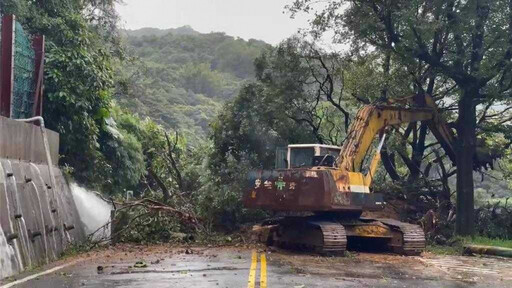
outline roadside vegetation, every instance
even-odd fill
[[[464,245],[478,245],[499,247],[508,248],[512,248],[512,240],[509,240],[497,238],[491,238],[479,236],[469,237],[461,237],[458,236],[451,238],[449,243],[445,243],[444,245],[440,245],[433,243],[427,246],[427,251],[435,254],[446,255],[462,255],[464,251]]]
[[[271,46],[261,41],[252,39],[247,41],[219,33],[200,34],[189,27],[163,30],[155,29],[144,29],[132,31],[121,30],[121,38],[130,57],[127,61],[122,62],[116,73],[120,79],[115,98],[121,106],[143,118],[149,117],[167,129],[179,130],[181,134],[187,138],[188,142],[204,142],[208,135],[210,122],[221,109],[223,103],[235,97],[244,81],[254,78],[253,62],[263,49]]]
[[[60,165],[82,185],[101,192],[107,200],[119,204],[120,218],[129,228],[119,234],[119,241],[148,243],[180,241],[201,241],[214,238],[226,242],[244,240],[231,233],[268,216],[268,212],[244,209],[241,200],[248,171],[255,168],[273,168],[276,148],[293,143],[319,143],[341,145],[358,108],[368,104],[392,102],[411,95],[432,94],[444,116],[458,136],[458,165],[453,164],[423,122],[392,128],[382,155],[383,164],[376,176],[374,191],[384,193],[388,202],[395,203],[396,213],[404,220],[422,224],[434,251],[456,249],[460,243],[489,243],[509,246],[512,238],[512,217],[508,198],[512,196],[512,91],[510,27],[496,23],[508,23],[512,13],[507,1],[412,1],[385,1],[371,6],[372,1],[327,1],[325,7],[306,0],[292,1],[287,9],[291,14],[306,13],[313,19],[311,27],[275,46],[256,40],[241,40],[221,33],[201,34],[188,27],[166,30],[150,29],[123,31],[119,29],[114,0],[96,1],[75,0],[61,1],[4,0],[0,4],[1,14],[13,13],[29,32],[47,36],[44,115],[49,127],[61,134]],[[338,53],[319,44],[324,33],[334,34],[333,44],[343,44],[346,49]],[[478,238],[454,238],[455,232],[464,235],[476,233]],[[474,171],[472,163],[487,163]],[[134,195],[130,202],[124,201],[130,192]],[[477,159],[467,157],[477,150]],[[482,85],[477,89],[471,85],[476,81]],[[435,24],[422,19],[435,19]]]

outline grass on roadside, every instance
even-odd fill
[[[463,249],[462,245],[451,245],[453,246],[443,245],[431,244],[426,246],[426,252],[428,252],[439,255],[462,255]]]
[[[512,240],[499,239],[495,238],[496,239],[478,236],[476,236],[472,238],[468,237],[467,240],[466,244],[473,244],[478,245],[493,246],[509,248],[512,248]]]
[[[484,237],[480,236],[469,237],[462,237],[458,236],[453,238],[448,241],[452,245],[438,245],[434,244],[430,245],[427,245],[426,251],[429,252],[440,255],[462,255],[463,251],[463,246],[466,244],[482,245],[489,246],[503,247],[512,249],[512,240],[501,239]]]

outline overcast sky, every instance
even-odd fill
[[[194,29],[202,33],[215,32],[224,32],[229,35],[248,39],[252,38],[262,40],[272,44],[276,44],[295,33],[298,29],[307,27],[307,18],[303,15],[291,20],[288,13],[283,13],[285,4],[290,4],[294,0],[124,0],[124,4],[118,5],[118,11],[122,19],[122,26],[127,29],[136,29],[145,27],[166,28],[174,28],[186,25],[190,25]]]

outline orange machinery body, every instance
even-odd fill
[[[293,167],[289,166],[285,169],[251,171],[248,176],[247,188],[243,196],[244,205],[249,208],[260,208],[275,211],[318,212],[360,212],[366,210],[376,210],[382,208],[384,203],[382,195],[377,193],[371,193],[370,187],[380,159],[380,149],[382,145],[383,139],[376,154],[375,154],[366,174],[361,172],[364,159],[376,135],[388,126],[417,121],[427,121],[429,128],[438,139],[450,158],[455,159],[452,147],[454,136],[437,112],[433,100],[427,96],[426,101],[426,107],[403,108],[395,106],[381,106],[371,105],[365,106],[360,110],[352,123],[343,147],[339,147],[339,152],[332,167],[317,166],[303,167]],[[290,160],[290,152],[288,152],[288,163]]]

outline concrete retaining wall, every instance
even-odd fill
[[[0,116],[0,158],[13,159],[20,159],[26,161],[37,163],[46,163],[46,157],[39,126],[33,125],[34,124],[20,122]],[[58,163],[59,155],[59,134],[54,131],[46,129],[53,164]]]
[[[56,187],[52,187],[43,147],[41,134],[38,126],[16,122],[12,120],[0,117],[0,225],[8,245],[0,245],[0,249],[8,249],[12,257],[3,261],[10,261],[11,269],[4,269],[3,277],[21,272],[26,269],[47,263],[58,258],[71,242],[85,240],[85,233],[81,222],[68,184],[60,169],[56,166],[52,167],[56,180]],[[58,161],[58,134],[49,130],[48,134],[54,163]]]

